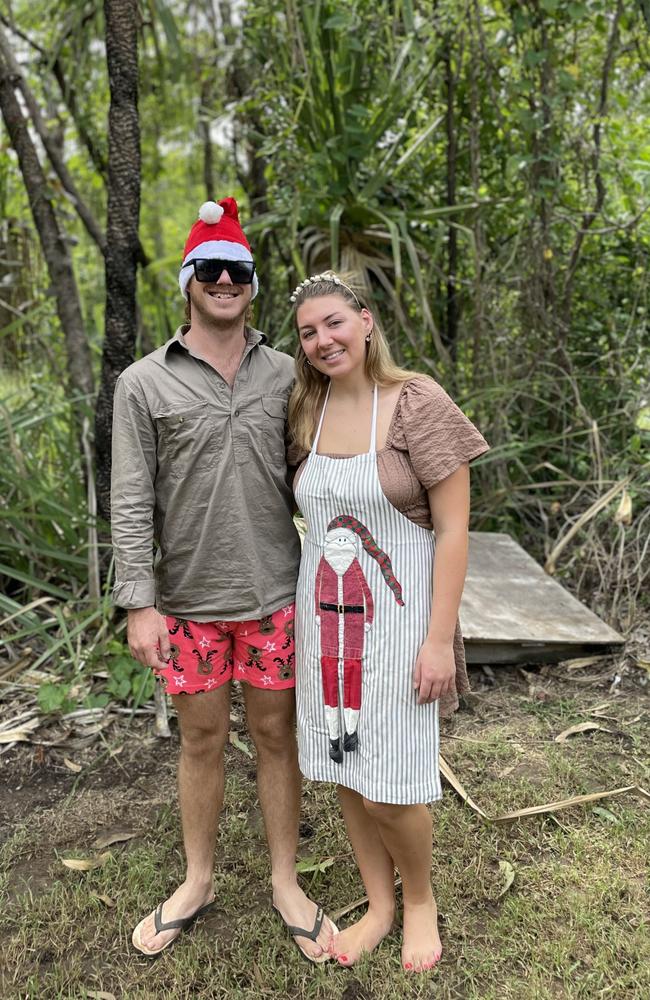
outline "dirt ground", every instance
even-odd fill
[[[232,726],[243,746],[228,746],[226,803],[215,865],[221,885],[218,909],[153,967],[130,951],[131,926],[182,873],[182,850],[175,795],[175,772],[178,741],[175,720],[168,741],[154,736],[152,716],[107,715],[103,728],[91,733],[80,726],[67,733],[56,719],[35,743],[18,743],[2,755],[0,793],[0,931],[0,996],[5,1000],[80,997],[118,998],[295,996],[370,1000],[400,996],[490,998],[583,997],[650,998],[650,973],[640,967],[650,956],[640,937],[650,919],[646,882],[650,824],[650,803],[636,792],[505,825],[486,824],[447,785],[435,832],[454,860],[440,880],[446,955],[432,989],[423,983],[396,988],[397,937],[351,973],[335,969],[325,981],[320,971],[310,979],[274,925],[268,930],[269,893],[262,825],[254,787],[255,764],[240,701],[234,698]],[[493,672],[471,671],[474,691],[457,717],[445,724],[441,752],[469,794],[490,816],[579,794],[633,785],[649,787],[650,690],[643,672],[629,672],[618,681],[605,660],[595,667],[494,668]],[[363,891],[329,792],[306,788],[300,847],[306,886],[331,907],[352,902]],[[239,954],[241,925],[257,944],[264,933],[269,939],[252,964]],[[558,931],[556,949],[538,960],[539,920]],[[612,960],[607,942],[611,923],[627,942],[628,953]],[[215,939],[218,958],[208,979],[200,949]],[[64,858],[96,861],[97,867],[84,873],[64,867]],[[558,743],[555,738],[571,726],[593,724]],[[566,913],[557,893],[576,893]],[[595,898],[603,912],[594,916]],[[607,874],[616,865],[616,880]]]

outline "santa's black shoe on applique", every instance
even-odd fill
[[[343,748],[346,753],[347,752],[355,751],[358,747],[358,735],[356,731],[349,735],[346,731],[344,735]]]
[[[343,760],[343,753],[341,749],[340,742],[340,737],[334,740],[330,739],[330,747],[329,752],[330,758],[335,762],[340,764]]]

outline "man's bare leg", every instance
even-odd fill
[[[288,924],[310,929],[314,924],[318,905],[309,900],[297,882],[296,863],[300,806],[301,778],[298,766],[295,730],[295,699],[293,690],[269,691],[242,684],[246,706],[248,728],[257,749],[257,785],[271,859],[273,903]],[[297,939],[302,950],[317,958],[329,949],[334,926],[325,918],[316,942],[303,938]]]
[[[162,917],[163,921],[186,917],[211,900],[213,895],[214,852],[219,819],[223,803],[224,781],[223,754],[229,731],[230,682],[211,692],[174,696],[174,705],[178,713],[181,735],[181,749],[178,773],[178,786],[187,868],[185,880],[164,904]],[[140,933],[140,941],[147,949],[156,950],[181,933],[176,929],[155,933],[153,912],[145,922]]]

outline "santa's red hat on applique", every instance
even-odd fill
[[[208,201],[200,206],[198,219],[191,228],[184,250],[183,260],[179,276],[179,283],[182,294],[187,298],[187,286],[193,274],[193,269],[184,266],[195,259],[213,259],[238,260],[252,262],[253,258],[250,247],[239,222],[237,202],[233,197],[226,197],[218,202]],[[258,279],[255,273],[252,283],[252,298],[256,297],[258,290]]]

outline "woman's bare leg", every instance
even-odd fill
[[[362,953],[372,951],[389,931],[393,922],[395,908],[394,889],[394,863],[383,842],[374,819],[367,813],[362,796],[348,788],[338,786],[338,794],[348,834],[369,900],[368,908],[363,917],[334,937],[332,948],[334,955],[340,963],[347,966],[355,963]]]
[[[364,806],[368,814],[375,822],[386,851],[392,858],[402,878],[404,912],[402,958],[403,967],[409,971],[422,971],[434,966],[441,955],[441,944],[437,926],[437,909],[431,886],[432,840],[432,822],[430,812],[426,805],[397,805],[372,802],[364,798]]]

